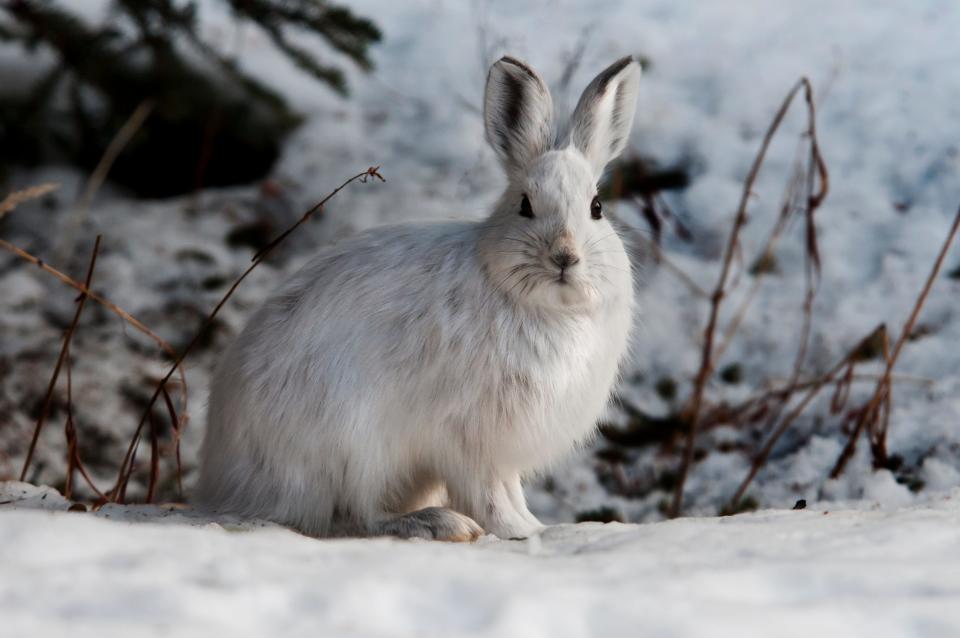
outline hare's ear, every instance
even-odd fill
[[[608,162],[620,154],[626,145],[634,117],[641,71],[641,66],[629,55],[617,61],[598,75],[585,90],[578,103],[571,120],[569,142],[584,155],[593,168],[596,175],[600,175]]]
[[[484,117],[486,137],[509,174],[525,168],[535,158],[549,149],[552,143],[552,125],[553,109],[551,96],[544,82],[529,66],[518,60],[510,57],[503,57],[490,68],[486,84],[484,103]]]

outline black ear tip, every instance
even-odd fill
[[[600,73],[594,81],[597,92],[601,93],[606,90],[609,83],[629,66],[636,61],[633,55],[629,55],[619,59]],[[638,69],[641,67],[637,64]]]
[[[518,66],[525,66],[525,64],[520,60],[514,57],[507,55],[503,55],[497,62],[497,64],[508,64]]]
[[[610,68],[610,76],[615,75],[629,66],[633,63],[639,63],[636,57],[632,55],[627,55],[616,61]]]
[[[511,56],[502,56],[493,66],[506,65],[514,67],[534,79],[538,77],[531,67],[524,62]]]

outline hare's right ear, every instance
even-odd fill
[[[608,162],[618,156],[626,146],[636,107],[641,67],[631,56],[619,60],[600,73],[584,91],[572,116],[569,142],[580,151],[592,166],[596,175],[600,176]]]
[[[553,107],[550,93],[542,79],[528,66],[519,60],[509,57],[504,57],[492,65],[486,83],[484,105],[484,117],[486,137],[509,174],[526,168],[532,160],[549,149],[552,143],[552,127]]]

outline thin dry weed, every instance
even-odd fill
[[[373,177],[385,182],[377,165],[355,175],[346,180],[315,205],[306,211],[298,221],[284,231],[253,256],[251,265],[234,282],[207,317],[193,338],[176,358],[174,363],[157,385],[146,406],[132,437],[120,467],[116,483],[109,493],[110,500],[117,502],[123,502],[128,484],[134,470],[138,445],[144,428],[152,416],[152,410],[158,400],[166,391],[166,384],[209,327],[219,312],[239,286],[254,269],[280,244],[291,234],[315,214],[322,211],[326,203],[347,186],[355,181],[366,182]]]
[[[77,299],[77,307],[73,318],[64,336],[62,346],[48,385],[41,411],[36,423],[20,475],[20,480],[25,481],[35,451],[38,440],[52,405],[54,392],[61,369],[68,355],[71,340],[74,334],[87,299],[87,294],[81,293]],[[89,289],[101,243],[101,236],[97,235],[87,272],[84,287]]]
[[[809,331],[809,314],[815,292],[814,277],[819,271],[820,259],[813,216],[828,192],[828,171],[819,149],[815,125],[816,114],[812,86],[807,78],[803,77],[790,90],[768,128],[745,181],[740,202],[731,229],[717,283],[711,296],[711,307],[704,335],[700,368],[695,378],[693,390],[685,411],[690,427],[669,513],[671,517],[679,516],[682,511],[684,485],[692,464],[707,382],[715,368],[714,345],[716,328],[721,304],[728,291],[728,280],[735,255],[740,253],[739,236],[747,220],[747,209],[754,185],[771,143],[796,95],[803,89],[807,105],[810,154],[807,182],[808,194],[805,216],[807,223],[807,293],[804,306],[806,318],[797,364],[802,363]],[[793,379],[794,384],[800,372],[796,370]]]
[[[0,219],[17,208],[17,206],[28,201],[41,197],[58,189],[60,184],[54,183],[46,183],[16,191],[6,196],[0,203]]]
[[[946,256],[960,228],[960,208],[958,210],[951,227],[924,285],[900,334],[891,354],[885,358],[885,368],[870,399],[859,413],[854,430],[830,473],[831,478],[839,477],[854,454],[859,436],[865,429],[870,436],[874,467],[882,467],[887,462],[886,442],[892,398],[892,371],[897,362],[903,348],[912,333],[918,317],[941,270]]]

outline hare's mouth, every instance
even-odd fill
[[[575,277],[571,273],[569,269],[563,268],[558,271],[560,272],[555,271],[555,283],[560,286],[567,286],[571,285],[575,283]]]

